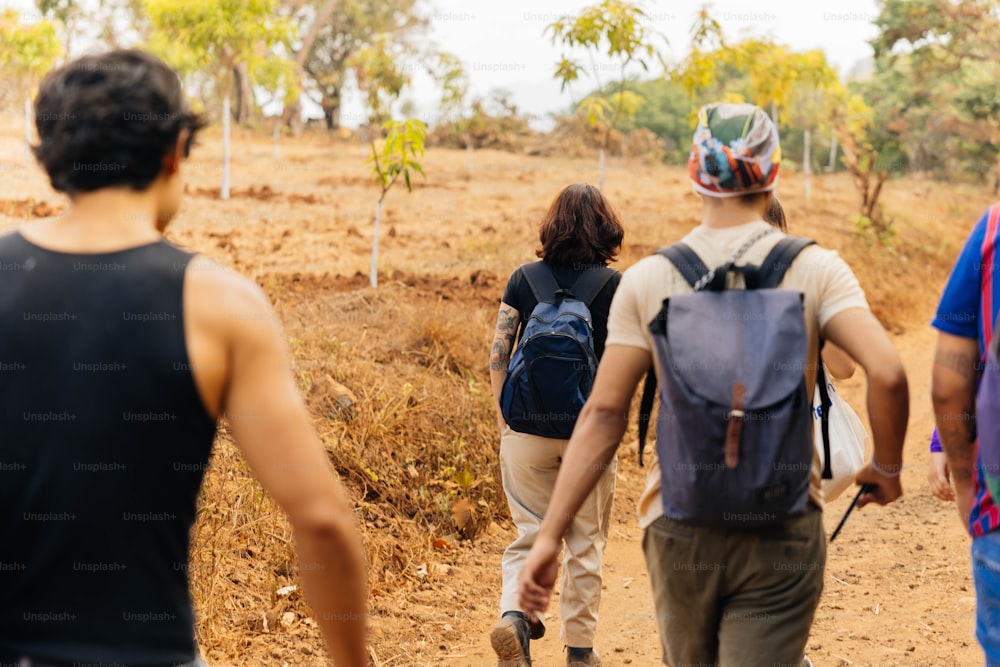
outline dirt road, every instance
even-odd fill
[[[903,473],[904,497],[889,508],[870,506],[852,514],[839,538],[829,549],[824,591],[806,652],[818,666],[973,666],[983,662],[973,635],[974,594],[969,571],[968,544],[952,505],[931,498],[926,485],[927,439],[934,425],[929,398],[930,363],[934,334],[928,326],[895,339],[907,365],[911,395],[911,416],[906,447],[907,465]],[[620,466],[619,492],[605,568],[605,589],[596,644],[606,665],[659,665],[660,648],[653,613],[653,605],[637,521],[632,517],[642,474],[633,461]],[[463,650],[453,646],[454,658],[443,657],[440,663],[476,667],[496,664],[487,636],[493,619],[456,628],[469,641]],[[534,667],[554,667],[566,664],[559,636],[558,605],[555,597],[547,619],[548,635],[531,646]],[[859,375],[842,384],[841,391],[866,420],[863,395],[865,380]],[[850,504],[851,490],[828,506],[824,516],[828,536]],[[501,553],[482,554],[498,566]]]

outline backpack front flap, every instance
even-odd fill
[[[790,290],[737,290],[680,294],[669,299],[666,334],[676,359],[675,371],[679,379],[709,403],[729,405],[734,381],[744,382],[747,392],[745,402],[748,410],[761,409],[777,403],[803,383],[806,360],[806,337],[801,294]]]
[[[657,447],[662,473],[662,493],[665,513],[671,518],[717,524],[748,525],[769,523],[802,513],[807,502],[813,449],[810,396],[805,387],[804,371],[807,358],[807,341],[801,293],[780,289],[753,289],[681,294],[667,299],[659,316],[651,326],[660,374],[661,406],[657,427]]]

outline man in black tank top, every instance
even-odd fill
[[[0,578],[0,667],[65,667],[86,664],[157,667],[199,664],[185,567],[197,496],[220,414],[227,414],[235,440],[260,481],[290,516],[301,558],[324,566],[302,569],[303,584],[335,665],[367,666],[365,558],[349,502],[315,432],[292,375],[282,332],[262,291],[252,282],[168,243],[160,234],[178,209],[181,189],[180,166],[202,121],[187,109],[177,75],[158,59],[140,51],[116,51],[80,59],[48,74],[35,101],[39,145],[33,149],[55,188],[71,197],[70,211],[0,238],[0,319]]]

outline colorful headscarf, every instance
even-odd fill
[[[698,116],[699,124],[693,136],[693,144],[689,159],[689,174],[696,191],[712,197],[731,197],[772,190],[776,184],[781,155],[778,133],[774,124],[764,111],[751,104],[718,103],[702,107]]]

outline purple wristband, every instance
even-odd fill
[[[939,437],[937,429],[935,428],[932,433],[930,441],[930,452],[932,453],[943,452],[943,448]]]

